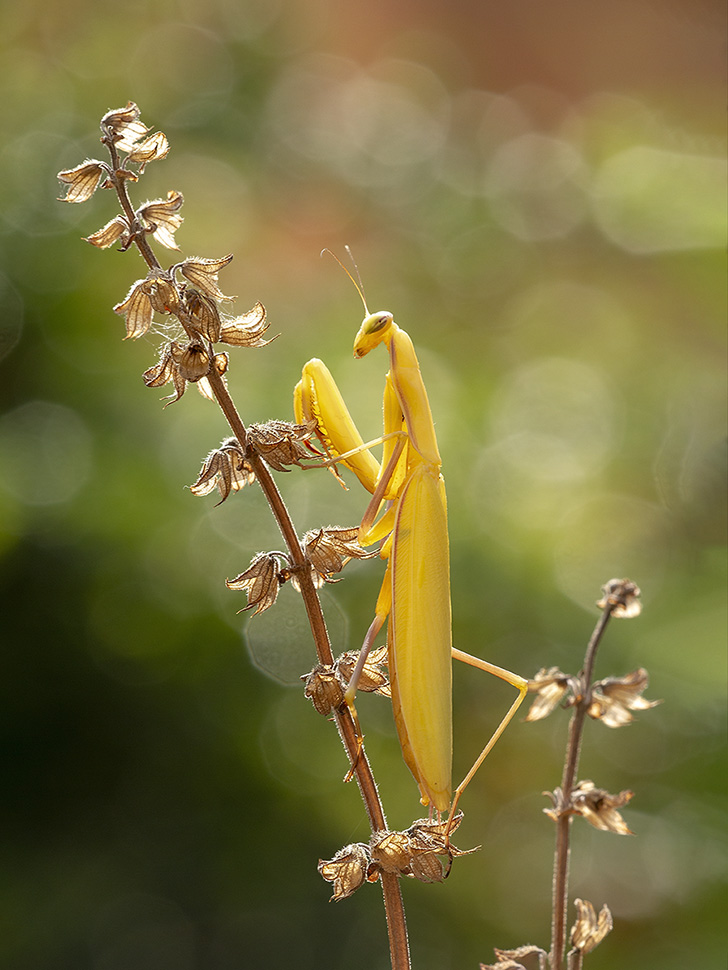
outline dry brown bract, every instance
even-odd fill
[[[635,794],[630,790],[625,790],[614,796],[603,789],[597,788],[591,780],[585,780],[578,783],[567,798],[559,787],[552,792],[543,792],[553,801],[553,808],[542,810],[551,818],[556,821],[562,816],[570,814],[583,816],[591,825],[598,829],[624,835],[633,834],[626,824],[618,809],[626,805]]]
[[[577,910],[577,919],[571,931],[571,941],[573,946],[583,954],[591,952],[606,937],[613,927],[612,915],[606,903],[597,917],[594,907],[589,901],[576,898],[574,902]]]
[[[640,695],[647,688],[649,681],[648,672],[643,668],[639,668],[632,673],[620,678],[612,677],[593,683],[590,703],[587,712],[593,719],[599,719],[606,725],[614,728],[624,726],[633,720],[632,711],[650,709],[660,704],[661,700],[649,701]]]

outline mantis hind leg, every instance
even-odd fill
[[[450,828],[454,818],[460,798],[486,758],[507,727],[525,698],[528,688],[528,681],[516,674],[452,647],[452,657],[493,675],[504,681],[517,689],[519,694],[499,724],[476,760],[460,784],[455,789],[450,809],[445,837],[449,839]]]

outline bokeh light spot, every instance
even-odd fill
[[[62,503],[71,500],[87,481],[91,468],[92,460],[90,435],[86,426],[77,413],[66,407],[46,401],[32,401],[4,414],[0,419],[0,485],[22,503],[29,505],[49,505]]]
[[[728,228],[726,223],[728,167],[722,158],[665,151],[647,146],[634,146],[615,155],[606,161],[596,175],[593,194],[593,203],[596,221],[607,237],[629,252],[643,253],[724,247]]]
[[[311,633],[300,594],[284,586],[274,606],[260,615],[250,617],[245,624],[243,634],[250,658],[255,667],[267,676],[283,685],[301,687],[301,677],[312,668],[315,656]],[[332,596],[327,591],[320,591],[319,595],[322,603],[331,640],[335,653],[344,652],[348,626],[346,617]]]

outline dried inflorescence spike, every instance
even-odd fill
[[[650,709],[660,704],[661,700],[649,701],[640,695],[647,688],[649,681],[648,672],[643,668],[639,668],[632,673],[620,678],[613,677],[604,679],[593,684],[590,704],[587,711],[590,717],[600,720],[609,727],[620,727],[630,723],[633,719],[632,711]]]
[[[183,222],[183,218],[179,213],[185,199],[179,191],[169,190],[166,200],[158,199],[146,202],[137,211],[137,216],[147,232],[151,233],[156,241],[167,248],[173,250],[179,250],[173,235]]]
[[[226,586],[232,590],[245,589],[248,596],[248,602],[243,611],[255,608],[255,616],[274,605],[282,582],[277,554],[267,553],[261,553],[254,558],[249,568],[234,579],[226,581]]]
[[[58,200],[72,203],[81,203],[87,201],[94,193],[102,180],[110,174],[110,169],[107,163],[94,159],[86,159],[83,163],[71,169],[59,172],[57,176],[59,180],[68,184],[66,195]]]
[[[366,880],[370,862],[369,849],[365,844],[358,843],[348,845],[339,850],[332,860],[319,860],[318,870],[324,879],[334,884],[334,890],[331,901],[339,901],[352,895]]]
[[[569,689],[572,679],[569,675],[562,673],[558,667],[541,668],[535,676],[528,684],[528,692],[537,694],[524,721],[531,722],[545,718],[555,709]]]
[[[576,898],[574,901],[577,911],[576,921],[571,931],[571,942],[574,948],[585,954],[594,950],[613,928],[612,915],[606,903],[602,908],[598,916],[593,905],[589,901]]]
[[[291,470],[285,466],[296,464],[300,466],[302,460],[310,456],[306,444],[313,431],[312,422],[305,425],[299,425],[273,419],[264,424],[252,424],[248,430],[248,440],[251,447],[275,470],[284,472]]]
[[[233,260],[233,253],[218,259],[195,257],[184,260],[179,266],[180,273],[198,289],[203,292],[217,302],[233,299],[224,295],[218,286],[218,273]]]
[[[526,958],[536,956],[538,963],[538,970],[547,970],[548,953],[539,947],[531,944],[508,950],[493,948],[497,959],[495,964],[480,964],[479,970],[526,970],[526,966],[521,961]]]
[[[255,482],[255,474],[252,467],[248,461],[245,452],[235,437],[224,439],[219,448],[213,450],[207,455],[197,479],[190,489],[196,496],[204,496],[217,488],[221,496],[220,505],[231,493]]]
[[[619,618],[632,618],[637,616],[641,613],[640,589],[635,583],[628,579],[615,579],[607,582],[602,588],[605,595],[595,604],[601,609],[610,609],[612,617]]]

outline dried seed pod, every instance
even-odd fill
[[[391,697],[391,690],[387,675],[382,668],[387,664],[387,649],[386,645],[375,650],[371,650],[362,669],[356,690],[367,692],[373,692],[382,696]],[[348,651],[336,659],[334,667],[347,685],[350,680],[359,657],[359,651]]]
[[[643,667],[621,678],[607,678],[595,683],[592,688],[591,701],[587,711],[590,717],[601,720],[608,727],[621,727],[633,721],[632,711],[650,709],[660,704],[661,700],[649,701],[640,695],[647,688],[649,681],[648,673]]]
[[[220,502],[224,501],[232,491],[239,490],[255,481],[255,473],[237,439],[231,437],[223,441],[218,449],[214,449],[207,455],[197,480],[189,489],[197,496],[208,495],[213,489],[217,488],[221,496]]]
[[[635,583],[628,579],[615,579],[607,582],[602,588],[605,596],[597,602],[597,606],[601,609],[611,608],[611,615],[617,618],[632,618],[638,616],[641,611],[641,604],[639,598],[641,594],[641,590]]]
[[[341,571],[351,559],[368,559],[378,555],[378,550],[366,551],[358,542],[358,528],[330,527],[309,531],[303,536],[302,543],[304,553],[314,569],[326,582],[331,582],[332,575]]]
[[[245,589],[248,596],[248,602],[244,610],[255,608],[254,615],[258,615],[274,605],[281,585],[277,555],[268,553],[261,553],[253,559],[248,569],[233,579],[226,581],[226,586],[232,590]]]
[[[327,716],[339,709],[344,702],[344,696],[345,690],[335,666],[327,666],[318,663],[309,673],[301,678],[305,683],[304,695],[311,700],[314,707],[322,716]]]
[[[318,870],[324,879],[333,883],[334,889],[332,900],[339,901],[352,895],[363,883],[366,879],[370,860],[368,847],[364,844],[359,843],[348,845],[339,850],[331,860],[319,860]]]
[[[300,465],[302,460],[310,456],[306,443],[312,434],[311,425],[299,425],[277,420],[272,420],[263,424],[252,424],[248,430],[248,442],[271,467],[278,471],[289,471],[287,465]]]

